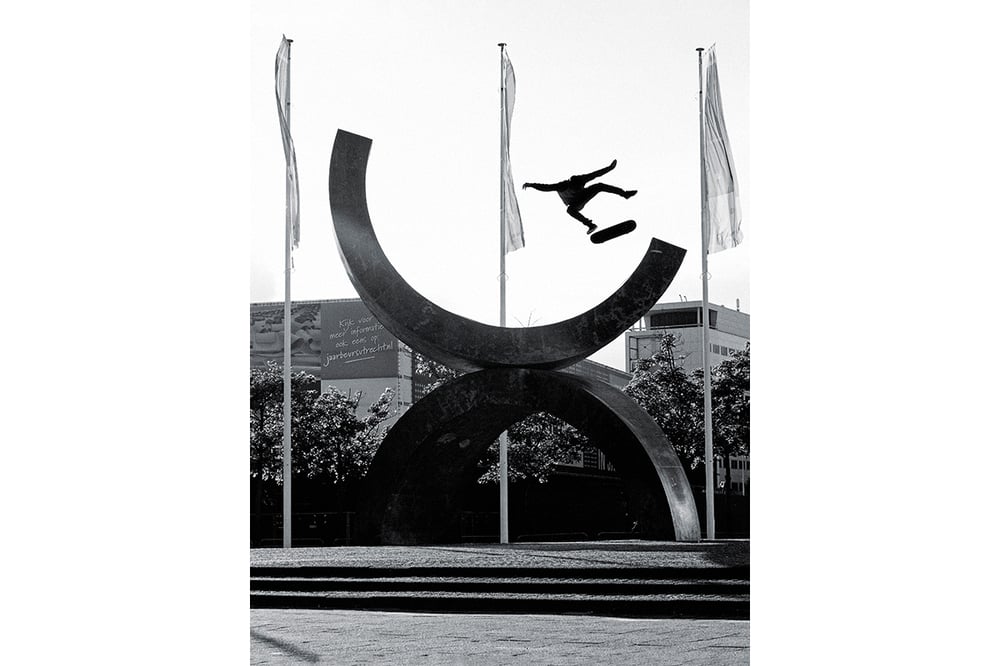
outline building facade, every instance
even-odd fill
[[[675,336],[675,358],[682,369],[689,373],[702,367],[702,322],[703,312],[701,300],[656,304],[627,335],[626,366],[631,372],[637,360],[651,357],[659,348],[660,340],[667,332]],[[724,361],[736,351],[742,351],[750,340],[750,319],[748,314],[719,305],[709,303],[709,323],[710,365],[715,365]]]

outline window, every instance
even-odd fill
[[[722,347],[721,350],[721,354],[724,358],[729,356],[729,348],[727,347]]]
[[[698,325],[698,308],[688,308],[690,309],[675,310],[650,314],[650,324],[651,328],[692,327]]]
[[[642,359],[647,359],[652,357],[659,349],[661,337],[646,337],[639,340],[638,357]]]
[[[696,327],[701,325],[702,316],[702,308],[690,308],[654,313],[649,315],[650,328]],[[709,309],[709,326],[713,329],[717,329],[717,319],[718,311]]]
[[[711,347],[712,352],[718,354],[720,353],[720,346],[716,344],[712,344]]]

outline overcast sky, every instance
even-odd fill
[[[749,270],[754,231],[748,131],[748,14],[745,0],[604,2],[255,2],[252,18],[252,301],[283,300],[284,164],[274,93],[274,57],[283,33],[291,39],[291,125],[298,158],[301,195],[301,238],[292,279],[292,300],[356,297],[336,250],[327,191],[330,150],[338,127],[374,139],[368,174],[368,202],[375,229],[389,259],[414,288],[445,309],[493,325],[499,320],[499,176],[500,64],[498,42],[504,42],[518,79],[509,150],[526,240],[525,248],[507,255],[507,323],[511,326],[554,323],[586,310],[610,295],[635,268],[652,236],[688,249],[688,257],[662,300],[700,299],[697,47],[716,46],[724,111],[742,194],[744,244],[710,257],[710,300],[752,313]],[[556,194],[520,189],[522,182],[551,182],[605,166],[614,158],[619,166],[600,180],[640,192],[628,201],[607,193],[598,196],[583,211],[601,227],[635,218],[637,231],[603,245],[591,245],[581,224],[568,216]],[[624,367],[624,344],[620,338],[592,358],[615,367]]]

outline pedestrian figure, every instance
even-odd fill
[[[586,186],[586,183],[607,173],[616,167],[618,161],[614,159],[609,166],[588,174],[572,176],[568,179],[554,184],[532,183],[525,183],[521,189],[533,188],[542,191],[556,191],[561,199],[567,206],[567,213],[588,227],[588,235],[597,229],[597,225],[581,213],[581,209],[595,196],[601,192],[609,192],[627,199],[635,195],[637,190],[624,190],[618,187],[602,183]]]

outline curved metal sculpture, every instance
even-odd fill
[[[386,257],[373,230],[366,199],[366,175],[371,139],[338,129],[332,153],[329,180],[331,211],[339,251],[352,283],[367,306],[381,323],[400,340],[421,353],[456,369],[470,371],[492,367],[524,367],[542,369],[559,369],[580,361],[610,343],[649,310],[664,293],[681,265],[686,250],[653,238],[642,260],[627,281],[606,300],[588,311],[561,322],[538,327],[508,328],[488,325],[465,318],[437,306],[407,284]]]
[[[434,390],[409,409],[393,427],[381,445],[366,476],[367,499],[361,513],[361,542],[372,544],[408,544],[460,542],[461,490],[476,478],[476,464],[492,441],[511,425],[535,412],[545,411],[573,425],[601,449],[622,477],[633,514],[638,517],[645,537],[697,542],[701,532],[695,502],[682,465],[659,426],[632,399],[607,383],[559,372],[519,369],[489,369],[462,376]]]
[[[371,139],[339,130],[332,151],[329,181],[331,210],[340,255],[351,280],[367,307],[388,330],[418,352],[468,374],[441,386],[409,409],[387,434],[366,476],[367,498],[363,505],[359,530],[363,542],[387,544],[437,543],[460,540],[459,524],[461,492],[486,448],[509,426],[535,412],[547,412],[566,421],[588,436],[622,475],[632,511],[639,519],[646,536],[687,541],[699,540],[700,528],[693,496],[677,455],[657,424],[632,400],[608,384],[557,372],[607,345],[647,312],[665,292],[683,260],[685,250],[653,238],[642,260],[627,281],[603,302],[584,313],[552,325],[521,328],[496,327],[471,320],[442,309],[411,288],[388,261],[374,233],[368,211],[365,182]]]

